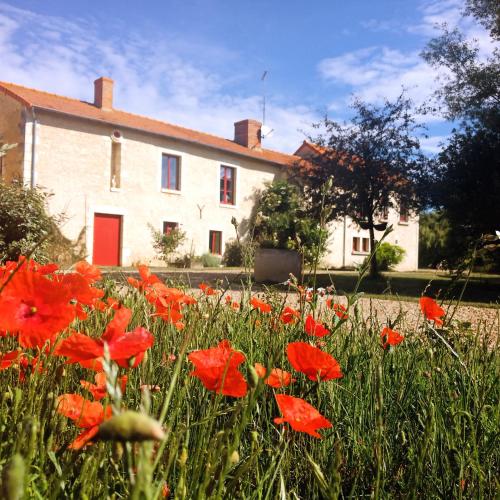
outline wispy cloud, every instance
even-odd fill
[[[233,134],[233,123],[243,118],[259,118],[261,114],[261,97],[257,95],[242,96],[230,90],[244,74],[223,69],[237,66],[237,54],[223,47],[204,45],[203,49],[195,42],[188,41],[182,42],[177,38],[152,34],[153,39],[145,40],[136,33],[130,32],[125,36],[102,35],[91,19],[66,19],[40,14],[0,2],[0,58],[2,65],[0,79],[89,101],[93,99],[93,80],[102,74],[115,79],[115,102],[117,108],[150,116],[188,127],[231,138]],[[270,126],[276,131],[267,141],[264,146],[292,153],[304,139],[303,131],[317,120],[317,115],[307,107],[269,97],[267,105]]]

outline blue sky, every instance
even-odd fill
[[[94,78],[104,75],[115,79],[115,104],[118,108],[231,138],[234,122],[244,118],[261,118],[263,85],[261,75],[266,69],[267,124],[275,130],[264,146],[292,153],[324,113],[335,119],[346,119],[349,115],[348,104],[353,93],[374,104],[385,97],[394,98],[404,85],[416,103],[422,102],[434,88],[436,73],[420,58],[419,53],[436,31],[435,25],[445,22],[452,26],[459,25],[469,37],[477,39],[483,56],[491,50],[486,33],[471,20],[461,18],[462,0],[320,0],[309,2],[294,0],[254,1],[206,0],[83,1],[51,0],[20,0],[0,2],[0,79],[86,100],[92,100]],[[451,127],[439,117],[427,117],[430,137],[422,142],[428,152],[434,152]]]

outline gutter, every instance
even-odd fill
[[[33,118],[32,125],[32,143],[31,162],[30,183],[30,187],[33,188],[35,187],[35,177],[36,155],[36,145],[37,133],[36,135],[37,129],[37,121],[34,107],[32,107],[32,114]]]

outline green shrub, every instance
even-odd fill
[[[397,265],[402,262],[404,256],[406,252],[402,247],[385,242],[379,245],[376,255],[378,267],[379,271],[386,271],[391,270]]]
[[[201,256],[201,261],[203,265],[203,267],[219,267],[221,264],[222,259],[221,256],[214,254],[208,253],[206,253]]]
[[[149,225],[153,240],[153,247],[155,250],[159,259],[167,263],[169,263],[171,256],[184,241],[186,237],[186,233],[177,228],[173,229],[166,234],[156,229],[150,223]]]
[[[222,260],[223,265],[233,267],[237,267],[242,266],[243,262],[243,249],[241,243],[236,240],[231,240],[226,243],[225,250]]]
[[[45,262],[51,258],[50,249],[55,239],[66,248],[72,244],[62,237],[57,226],[62,221],[62,216],[50,216],[46,211],[46,201],[50,195],[39,188],[28,188],[18,181],[7,184],[0,181],[0,263],[9,260],[16,260],[21,255],[25,255],[33,250],[32,257],[41,262]]]

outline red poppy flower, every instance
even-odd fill
[[[22,351],[18,350],[13,350],[15,351],[6,352],[2,354],[1,352],[0,355],[0,370],[4,370],[17,363],[23,355]]]
[[[276,394],[275,396],[279,409],[283,417],[273,419],[276,424],[281,424],[287,422],[296,431],[306,433],[317,438],[323,438],[316,429],[327,428],[332,428],[331,422],[324,417],[312,406],[302,399],[282,394]]]
[[[93,283],[102,279],[101,271],[96,265],[92,265],[85,261],[80,261],[75,264],[75,271],[84,277],[89,283]]]
[[[299,320],[300,316],[300,312],[288,306],[283,309],[281,316],[280,314],[280,317],[281,321],[285,324],[293,324],[297,322]]]
[[[327,307],[328,307],[333,310],[339,319],[343,320],[348,319],[347,309],[346,309],[342,304],[334,303],[332,298],[328,298],[326,302]]]
[[[247,384],[238,367],[246,359],[243,353],[232,349],[230,342],[224,339],[217,347],[195,351],[189,354],[188,359],[195,365],[195,369],[189,375],[199,378],[202,383],[208,390],[215,391],[220,394],[236,397],[244,397],[247,391]]]
[[[386,326],[381,333],[381,337],[383,344],[384,349],[390,346],[395,346],[399,344],[404,340],[404,336]]]
[[[0,328],[19,335],[19,342],[22,347],[32,347],[43,346],[46,341],[53,341],[59,332],[69,326],[75,317],[74,307],[69,303],[71,297],[67,289],[55,281],[51,280],[39,273],[25,269],[20,269],[7,284],[0,295]]]
[[[205,295],[210,296],[217,294],[217,291],[212,288],[207,284],[206,283],[203,283],[199,284],[199,287]]]
[[[327,336],[331,332],[326,328],[321,323],[316,322],[312,316],[313,315],[308,315],[305,322],[305,332],[309,335],[319,337]]]
[[[95,384],[84,380],[80,380],[80,384],[92,394],[95,400],[99,401],[105,397],[107,393],[106,380],[106,376],[104,372],[100,372],[95,375]],[[125,375],[119,378],[120,387],[122,394],[125,392],[126,385],[128,377]]]
[[[109,406],[105,408],[98,402],[92,402],[77,394],[64,394],[58,397],[58,404],[57,411],[61,414],[73,420],[77,426],[85,430],[77,436],[77,437],[69,446],[70,449],[78,450],[87,445],[94,436],[98,433],[99,425],[104,421],[110,418],[112,414],[112,410]]]
[[[278,368],[271,369],[271,371],[269,376],[265,379],[265,383],[270,386],[275,388],[288,387],[291,383],[296,381],[289,372],[287,372]],[[263,365],[259,363],[255,363],[254,367],[256,371],[259,378],[265,378],[267,373],[266,369]]]
[[[259,310],[263,313],[270,313],[271,311],[271,306],[268,304],[260,300],[256,297],[252,297],[250,301],[251,304],[254,309],[258,309]]]
[[[148,266],[144,265],[138,265],[137,268],[141,279],[139,280],[131,277],[127,278],[128,283],[139,290],[142,291],[146,289],[156,283],[161,283],[160,279],[155,275],[151,274],[150,270],[149,270]]]
[[[131,310],[123,307],[117,310],[113,319],[108,325],[105,332],[100,339],[95,339],[79,333],[74,333],[60,343],[55,350],[55,354],[68,357],[67,363],[84,362],[91,362],[103,357],[104,353],[104,341],[108,346],[110,359],[115,360],[118,365],[126,368],[135,367],[142,361],[145,351],[153,345],[154,341],[153,335],[141,326],[130,332],[124,332],[131,318]]]
[[[445,313],[444,309],[439,306],[432,298],[424,296],[419,299],[421,309],[426,319],[434,321],[435,324],[439,326],[443,325],[443,321],[441,318]]]
[[[301,342],[294,342],[287,345],[287,356],[289,361],[295,370],[305,374],[310,380],[317,381],[319,380],[324,381],[341,378],[343,375],[339,363],[329,354],[309,344]]]

